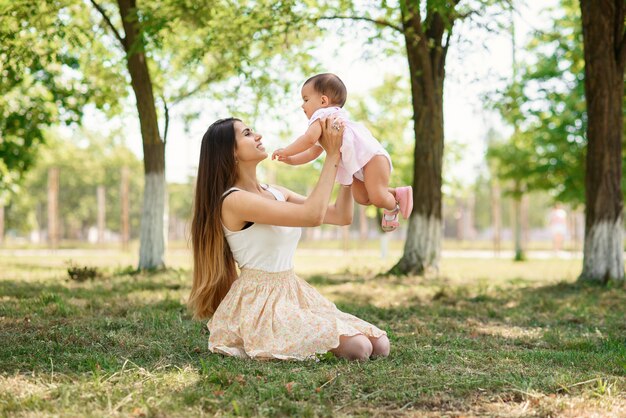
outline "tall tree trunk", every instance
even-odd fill
[[[623,198],[621,188],[622,166],[622,142],[623,123],[622,108],[624,89],[624,66],[626,59],[626,45],[624,33],[625,2],[621,0],[606,1],[580,0],[583,30],[585,65],[585,90],[588,118],[587,134],[588,140],[586,162],[586,213],[583,270],[578,280],[606,283],[610,280],[624,281],[623,240],[622,221],[623,213]]]
[[[98,207],[97,216],[97,226],[98,232],[97,243],[104,243],[104,237],[106,225],[106,207],[105,186],[97,186],[97,209]]]
[[[58,202],[59,192],[59,167],[49,168],[48,175],[48,224],[47,222],[48,229],[48,239],[50,247],[54,249],[58,247],[60,235]]]
[[[493,231],[493,236],[494,254],[499,256],[501,248],[501,229],[502,225],[501,204],[501,193],[499,181],[496,177],[492,180],[491,197],[492,225]]]
[[[407,2],[403,12],[403,26],[411,83],[414,130],[415,139],[413,192],[415,202],[409,225],[403,256],[391,271],[402,274],[422,274],[427,268],[438,269],[442,234],[442,195],[441,190],[444,141],[443,120],[443,104],[444,68],[448,42],[450,38],[451,28],[446,26],[440,14],[436,12],[427,17],[430,21],[427,28],[423,29],[418,2]],[[448,33],[446,45],[442,46],[442,38],[447,29]]]
[[[120,233],[123,251],[129,250],[128,249],[130,238],[130,218],[129,191],[129,171],[128,167],[123,167],[121,171],[121,183],[120,187],[121,207],[121,229]]]
[[[522,240],[522,196],[515,196],[512,201],[513,205],[514,238],[514,250],[515,248],[514,257],[514,261],[523,261],[525,258]]]
[[[135,96],[140,123],[143,146],[145,181],[144,195],[140,233],[140,246],[139,269],[152,269],[162,267],[164,263],[164,220],[165,174],[164,143],[160,137],[154,96],[144,49],[143,34],[137,17],[135,0],[118,0],[119,7],[125,33],[124,45],[126,52],[127,65],[131,78],[131,83]]]
[[[522,200],[525,194],[522,185],[517,179],[514,184],[514,193],[512,201],[513,207],[513,217],[514,243],[514,261],[523,261],[525,258],[522,233],[523,227],[523,215]]]
[[[4,227],[5,221],[5,208],[4,204],[0,201],[0,245],[3,245],[4,243],[5,225]]]
[[[528,193],[523,193],[521,200],[520,217],[521,215],[521,236],[522,248],[528,249],[530,242],[530,236],[529,213],[529,209],[530,197]]]

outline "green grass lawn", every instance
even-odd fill
[[[298,273],[343,309],[386,329],[392,343],[391,357],[362,363],[349,362],[328,356],[317,362],[257,362],[228,358],[208,353],[205,323],[191,320],[184,303],[190,287],[189,254],[177,252],[169,255],[170,264],[178,267],[155,274],[130,275],[123,267],[134,262],[134,254],[103,254],[88,250],[73,260],[78,265],[101,265],[102,277],[82,283],[68,280],[63,258],[52,256],[0,256],[0,416],[165,416],[238,415],[301,416],[440,415],[549,416],[617,416],[626,414],[626,289],[576,285],[575,279],[580,270],[580,260],[547,260],[516,263],[506,260],[443,260],[439,277],[376,278],[376,274],[392,266],[393,259],[383,260],[361,256],[356,252],[316,255],[314,251],[302,251],[296,262]]]

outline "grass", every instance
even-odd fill
[[[516,263],[506,260],[443,260],[440,277],[377,278],[375,274],[391,266],[392,260],[364,259],[354,252],[333,257],[303,251],[296,263],[299,273],[340,307],[387,330],[392,343],[391,357],[355,364],[327,356],[316,362],[259,362],[234,359],[208,353],[205,324],[191,319],[183,303],[189,291],[188,255],[176,253],[169,256],[176,268],[153,274],[132,274],[120,262],[132,262],[132,255],[101,256],[87,250],[72,261],[78,265],[99,265],[102,277],[79,283],[68,279],[63,260],[53,256],[0,256],[0,416],[173,416],[232,415],[257,416],[484,415],[507,416],[616,416],[626,414],[626,289],[577,285],[575,279],[581,260],[539,260]]]

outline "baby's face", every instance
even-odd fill
[[[303,102],[302,107],[303,110],[308,119],[310,119],[314,112],[317,110],[328,106],[328,98],[313,89],[313,83],[308,83],[302,87],[301,93]]]

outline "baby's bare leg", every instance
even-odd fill
[[[353,176],[352,193],[354,198],[356,202],[362,205],[370,205],[371,203],[369,200],[368,194],[363,181],[360,180]]]
[[[391,193],[389,189],[390,167],[388,159],[382,155],[376,155],[363,167],[364,177],[364,183],[369,202],[379,208],[390,210],[396,209],[396,200],[394,194]]]

